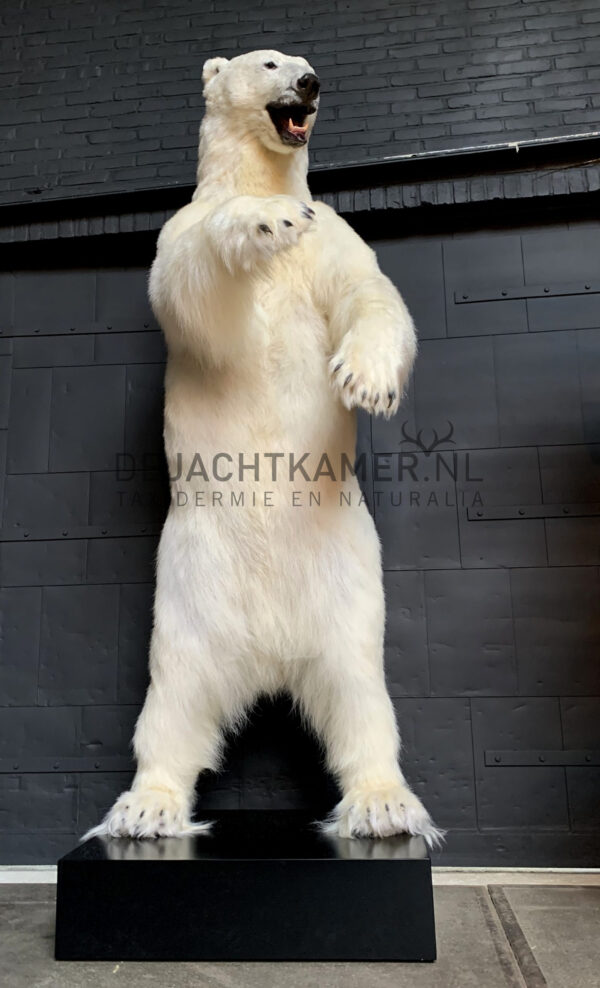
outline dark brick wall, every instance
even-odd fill
[[[3,84],[0,167],[0,201],[17,201],[36,195],[76,195],[91,191],[150,187],[193,181],[198,123],[202,113],[200,73],[204,58],[216,54],[231,55],[257,47],[274,47],[309,57],[324,80],[323,109],[312,147],[314,164],[381,158],[389,155],[586,132],[597,129],[600,110],[600,11],[595,0],[320,0],[301,5],[280,0],[214,0],[210,3],[199,0],[117,0],[56,3],[46,0],[5,0],[0,11],[0,76]]]
[[[386,656],[388,683],[403,729],[406,773],[449,835],[444,864],[598,865],[598,767],[584,759],[600,748],[599,590],[600,542],[600,266],[598,221],[523,228],[514,228],[374,240],[381,265],[405,294],[419,328],[420,352],[408,399],[394,422],[361,418],[360,442],[373,467],[365,484],[383,544],[388,613]],[[50,246],[30,264],[0,277],[0,748],[0,861],[52,860],[98,819],[129,780],[128,748],[146,684],[156,534],[149,528],[165,515],[165,478],[145,471],[128,478],[115,476],[114,453],[128,449],[138,467],[160,451],[163,345],[146,303],[146,260],[121,236],[121,253],[129,263],[116,262],[114,241],[97,249],[112,265],[97,263],[84,240],[75,246],[83,268]],[[249,729],[229,746],[225,773],[202,779],[203,805],[211,808],[332,806],[335,795],[320,767],[317,749],[294,725],[284,705],[253,716]],[[486,751],[543,752],[547,763],[490,765]],[[437,431],[446,464],[457,456],[456,476],[410,441],[420,432],[426,448]],[[414,454],[413,474],[396,475],[400,453]],[[567,768],[546,753],[564,750],[581,754]]]

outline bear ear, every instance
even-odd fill
[[[224,66],[228,64],[228,59],[221,57],[214,57],[207,60],[204,64],[202,74],[202,80],[205,87],[220,71]]]

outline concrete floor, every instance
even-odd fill
[[[55,962],[53,952],[55,885],[0,884],[0,983],[8,988],[100,988],[107,986],[178,988],[302,988],[546,988],[600,988],[600,885],[597,876],[544,876],[543,884],[524,884],[537,879],[533,876],[488,875],[465,874],[453,878],[436,875],[435,896],[439,959],[435,964],[257,963],[107,963]]]

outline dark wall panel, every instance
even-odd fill
[[[517,682],[512,606],[508,570],[494,570],[428,571],[425,576],[432,695],[451,696],[511,695],[516,692]]]
[[[402,724],[406,773],[449,835],[445,862],[523,864],[524,848],[537,847],[536,864],[592,863],[584,837],[600,826],[595,800],[600,703],[598,594],[600,579],[600,319],[591,319],[597,300],[597,223],[388,239],[374,244],[385,270],[405,293],[421,331],[420,355],[407,400],[392,423],[360,417],[359,444],[370,460],[364,487],[382,539],[388,612],[386,659],[388,685]],[[2,317],[0,450],[2,531],[0,558],[0,797],[3,858],[14,861],[50,861],[97,820],[128,781],[131,733],[146,689],[157,530],[167,506],[160,425],[164,347],[146,302],[145,267],[77,269],[54,258],[54,271],[45,262],[2,279],[13,292]],[[319,747],[302,729],[285,700],[256,708],[240,737],[231,740],[222,773],[199,780],[202,804],[209,807],[311,806],[317,816],[333,804],[336,790],[322,769]],[[130,454],[122,474],[116,473],[115,454]],[[74,298],[64,289],[73,276]],[[107,768],[102,758],[122,759]]]

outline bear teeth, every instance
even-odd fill
[[[309,126],[306,124],[302,126],[294,124],[293,120],[290,116],[288,123],[288,130],[293,134],[305,134]]]

